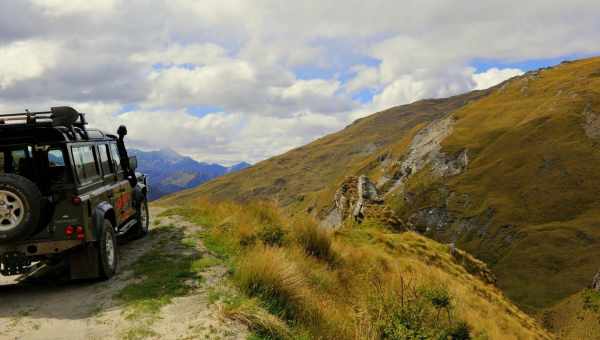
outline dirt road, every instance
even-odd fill
[[[202,228],[184,221],[178,216],[154,218],[150,233],[146,238],[120,245],[120,273],[114,278],[106,282],[63,282],[56,280],[44,283],[16,283],[14,279],[0,276],[0,339],[202,339],[245,339],[248,333],[244,326],[223,318],[219,305],[212,296],[215,289],[229,289],[224,279],[226,269],[208,253],[199,239],[194,237]],[[152,215],[158,215],[155,208]]]

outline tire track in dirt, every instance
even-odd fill
[[[144,287],[146,277],[139,274],[139,266],[148,261],[141,255],[152,254],[175,259],[180,256],[192,256],[196,259],[210,259],[210,255],[200,240],[192,236],[203,228],[185,221],[178,216],[156,217],[162,210],[152,207],[153,221],[161,223],[154,224],[148,236],[142,239],[120,245],[120,273],[107,282],[92,281],[32,283],[17,283],[14,278],[0,277],[0,339],[141,339],[246,339],[248,332],[243,325],[222,317],[219,305],[210,302],[210,287],[227,285],[225,278],[226,268],[210,261],[204,261],[211,264],[195,277],[180,278],[187,285],[185,293],[175,296],[154,313],[146,313],[143,308],[147,301],[140,299],[131,304],[118,297],[120,292],[133,290],[132,294],[136,297],[136,286]]]

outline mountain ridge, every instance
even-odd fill
[[[154,151],[144,151],[137,149],[131,149],[130,154],[138,157],[138,170],[149,175],[150,185],[150,192],[149,199],[154,200],[166,195],[182,190],[195,187],[213,178],[244,169],[251,164],[243,162],[227,167],[222,165],[213,163],[199,162],[188,156],[182,155],[171,149],[162,149]]]

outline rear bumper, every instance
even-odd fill
[[[13,252],[25,254],[27,256],[36,256],[54,254],[58,254],[70,249],[78,246],[84,243],[86,241],[76,240],[61,240],[59,241],[40,241],[22,242],[15,244],[0,245],[0,255]]]

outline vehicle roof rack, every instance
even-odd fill
[[[31,112],[28,110],[22,113],[4,114],[0,114],[0,126],[25,126],[29,125],[34,126],[63,126],[68,128],[75,127],[85,130],[85,125],[87,125],[84,114],[77,111],[71,107],[65,106],[53,107],[49,111]]]
[[[79,112],[72,107],[64,106],[52,107],[49,111],[31,112],[28,110],[22,113],[4,114],[0,114],[0,129],[11,128],[17,128],[24,129],[32,127],[48,127],[63,128],[67,133],[71,139],[77,139],[78,134],[84,139],[89,139],[86,128],[87,122],[85,118],[85,114]]]

